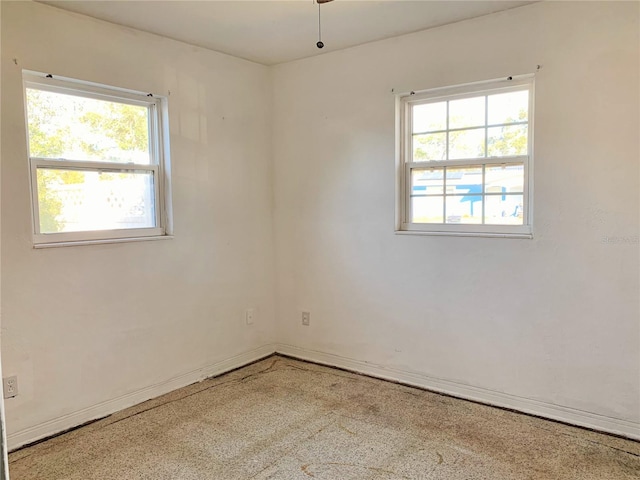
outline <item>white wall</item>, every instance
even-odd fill
[[[6,426],[4,404],[3,399],[0,399],[0,480],[8,480],[8,466],[7,449]],[[0,7],[0,25],[1,27],[2,10]],[[0,362],[0,372],[3,372],[0,360]],[[0,166],[1,164],[1,147],[0,149]],[[0,132],[1,130],[1,114],[0,116]],[[0,331],[0,338],[1,336],[1,329]],[[0,35],[1,33],[1,28],[0,29]]]
[[[547,2],[274,67],[274,137],[277,298],[280,350],[497,403],[640,437],[639,184],[639,44],[637,3]],[[534,240],[409,236],[394,235],[394,97],[390,91],[404,92],[534,72],[537,64],[543,65],[536,77]],[[300,311],[311,311],[311,327],[301,327]]]
[[[4,373],[19,375],[20,396],[6,401],[10,446],[16,446],[278,349],[282,351],[550,416],[640,437],[639,214],[638,5],[633,3],[544,3],[270,68],[34,3],[2,2],[2,356]],[[175,240],[34,250],[31,241],[29,190],[21,84],[23,67],[142,91],[169,92]],[[543,65],[536,78],[535,196],[535,238],[531,240],[394,236],[394,98],[391,92],[464,83],[533,71],[537,63]],[[244,326],[243,310],[251,305],[259,310],[255,326]],[[311,310],[311,327],[300,326],[300,311]]]
[[[242,362],[269,351],[257,349],[273,342],[274,304],[270,108],[270,73],[264,66],[31,2],[2,2],[2,359],[5,374],[18,374],[20,396],[6,401],[10,447],[108,412],[234,364],[232,357],[243,353]],[[21,77],[23,68],[143,91],[169,95],[175,236],[174,240],[33,250],[31,237],[29,184]],[[244,308],[255,307],[259,314],[253,326],[244,325]]]

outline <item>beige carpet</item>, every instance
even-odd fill
[[[640,479],[640,447],[639,443],[510,412],[312,364],[274,356],[223,376],[194,384],[43,443],[10,454],[11,480],[168,479],[330,479],[334,480],[363,479],[517,480],[540,479],[610,480]]]

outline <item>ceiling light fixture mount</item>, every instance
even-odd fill
[[[320,9],[321,5],[332,1],[334,0],[314,0],[318,5],[318,37],[319,39],[316,45],[318,49],[322,49],[324,47],[324,43],[322,42],[321,35],[321,11]]]

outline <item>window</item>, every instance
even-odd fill
[[[168,190],[169,174],[163,135],[166,124],[163,119],[164,99],[147,94],[102,86],[25,71],[24,81],[33,212],[34,244],[38,245],[160,237],[167,234],[168,220],[166,213],[169,205]]]
[[[484,82],[480,84],[399,95],[397,101],[399,135],[398,148],[398,215],[396,231],[443,234],[531,237],[531,197],[533,77],[510,78],[503,81]]]

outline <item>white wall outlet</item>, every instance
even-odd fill
[[[251,325],[254,323],[255,313],[254,309],[250,308],[245,311],[245,320],[247,325]]]
[[[5,399],[10,398],[16,397],[18,394],[18,389],[17,376],[11,376],[9,377],[3,378],[3,391]]]
[[[307,326],[311,325],[310,324],[310,312],[302,312],[302,325]]]

